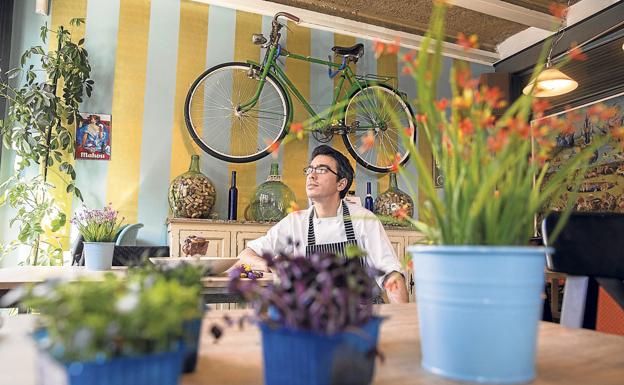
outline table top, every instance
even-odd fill
[[[585,385],[589,384],[608,385],[621,385],[624,378],[624,337],[595,332],[590,330],[565,328],[556,324],[541,322],[539,332],[537,362],[537,378],[531,385]],[[255,326],[247,325],[242,331],[236,327],[228,328],[219,342],[214,343],[207,332],[212,323],[227,314],[233,317],[241,316],[250,310],[231,310],[227,311],[212,311],[206,314],[202,327],[202,340],[200,344],[200,357],[196,373],[183,376],[180,385],[259,385],[263,384],[260,334]],[[416,304],[378,305],[379,314],[390,317],[382,324],[380,339],[380,349],[385,356],[385,362],[377,365],[373,385],[400,385],[421,384],[440,385],[465,384],[444,379],[424,371],[420,366],[420,352]],[[25,334],[32,328],[34,318],[28,314],[4,318],[5,324],[0,330],[0,384],[34,385],[36,381],[34,342]]]
[[[541,322],[539,330],[537,361],[537,378],[531,385],[577,385],[597,384],[604,385],[621,385],[624,380],[624,337],[582,329],[565,328],[557,324]],[[184,375],[181,385],[262,385],[262,351],[260,333],[255,326],[247,326],[242,331],[235,327],[227,329],[219,342],[213,344],[207,331],[211,321],[220,319],[224,313],[234,317],[244,314],[248,310],[209,311],[202,326],[204,332],[200,349],[201,354],[196,373]],[[382,324],[379,347],[385,356],[385,363],[377,363],[374,385],[447,384],[466,384],[445,379],[426,372],[420,366],[421,357],[416,304],[378,305],[379,314],[390,317]]]
[[[88,270],[83,266],[15,266],[0,269],[0,290],[5,290],[12,289],[24,283],[37,283],[42,282],[47,279],[53,279],[57,278],[67,280],[76,280],[80,278],[101,279],[107,272],[113,272],[114,274],[123,275],[128,267],[114,266],[112,270],[106,271],[94,271]],[[204,288],[211,289],[223,289],[227,288],[229,279],[226,273],[221,275],[203,277],[201,280]],[[265,285],[272,281],[272,274],[266,273],[263,278],[259,279],[260,284]]]

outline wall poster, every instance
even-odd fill
[[[80,113],[82,120],[79,124],[76,131],[75,154],[75,159],[86,160],[110,160],[111,154],[111,140],[112,122],[111,115],[92,113]]]

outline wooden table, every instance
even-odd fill
[[[567,329],[556,324],[541,322],[539,333],[537,363],[537,377],[533,385],[595,385],[622,385],[624,378],[624,337],[582,329]],[[248,310],[210,311],[205,318],[200,349],[200,358],[196,373],[183,376],[180,385],[259,385],[263,383],[260,336],[256,327],[248,326],[242,331],[235,327],[226,330],[225,334],[217,344],[213,343],[207,332],[212,321],[219,319],[225,314],[235,317],[245,314]],[[447,380],[424,371],[420,366],[420,352],[416,306],[412,304],[396,305],[379,305],[379,314],[391,317],[384,322],[381,331],[380,347],[386,358],[385,364],[377,363],[374,385],[396,385],[425,384],[436,385],[467,384]],[[4,318],[5,325],[0,328],[0,384],[32,385],[36,383],[35,353],[34,342],[26,335],[32,328],[34,318],[28,314]]]
[[[541,322],[539,333],[537,363],[537,379],[531,384],[540,385],[589,385],[622,385],[624,381],[624,337],[600,333],[584,329],[568,329],[552,323]],[[203,324],[203,338],[200,349],[201,354],[197,372],[183,377],[181,385],[259,385],[263,383],[260,335],[256,327],[250,326],[241,331],[236,327],[228,329],[220,341],[215,344],[208,338],[207,330],[211,320],[219,319],[226,313],[233,317],[245,314],[246,310],[208,313]],[[386,358],[385,364],[377,363],[374,385],[447,384],[466,384],[444,379],[424,371],[420,366],[420,351],[416,305],[412,303],[397,305],[379,305],[380,314],[391,317],[382,324],[380,347]]]
[[[92,271],[88,270],[83,266],[15,266],[15,267],[0,268],[0,297],[10,290],[22,284],[29,283],[39,283],[49,279],[60,279],[72,281],[81,278],[96,279],[102,279],[105,273],[112,272],[119,275],[123,275],[127,269],[126,267],[114,267],[109,271]],[[218,276],[208,276],[201,279],[203,287],[202,293],[204,296],[206,303],[214,303],[235,302],[235,296],[227,291],[229,279],[226,273]],[[271,273],[266,273],[263,278],[258,279],[261,285],[265,285],[273,280]]]

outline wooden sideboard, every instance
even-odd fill
[[[246,248],[247,242],[255,239],[265,234],[274,223],[270,222],[244,222],[220,220],[175,218],[168,218],[168,241],[171,251],[171,257],[178,257],[182,256],[181,245],[187,237],[192,235],[204,237],[209,240],[209,245],[207,255],[219,257],[235,257]],[[407,271],[407,282],[411,301],[414,294],[413,273],[407,268],[408,256],[405,248],[410,245],[422,242],[424,236],[419,232],[411,228],[392,226],[386,226],[385,228],[391,243],[400,261]]]

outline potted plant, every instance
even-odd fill
[[[513,383],[530,381],[535,375],[535,354],[538,325],[541,313],[545,255],[545,249],[526,246],[533,233],[536,214],[547,211],[549,201],[560,196],[567,189],[572,202],[585,168],[604,140],[595,137],[555,169],[548,161],[556,149],[556,140],[570,133],[577,117],[543,119],[531,125],[528,118],[542,118],[548,102],[523,95],[506,109],[498,89],[479,86],[478,80],[470,79],[469,64],[457,62],[451,71],[452,100],[436,99],[437,83],[441,74],[446,4],[439,0],[434,6],[430,27],[417,55],[410,53],[406,55],[404,73],[411,73],[416,80],[418,97],[415,103],[421,140],[426,139],[431,146],[432,154],[444,176],[442,193],[436,190],[422,154],[406,140],[409,133],[402,133],[420,177],[397,165],[397,169],[415,192],[416,184],[426,199],[419,212],[421,222],[404,216],[426,235],[432,245],[410,247],[415,274],[423,368],[449,378],[487,383]],[[460,36],[459,43],[469,49],[475,45],[476,39]],[[533,78],[543,69],[544,60],[539,60]],[[624,133],[620,127],[611,133],[623,139]],[[493,110],[504,110],[503,116],[495,117]]]
[[[145,270],[138,268],[129,270],[127,277],[119,278],[112,274],[106,274],[103,281],[46,282],[27,289],[21,301],[21,306],[34,309],[38,313],[37,322],[39,326],[34,334],[39,350],[38,368],[41,384],[64,384],[79,385],[109,383],[119,385],[177,384],[182,371],[183,359],[188,353],[185,344],[189,338],[184,325],[201,317],[199,276],[196,267],[185,265],[177,268],[175,272],[165,273],[154,268]],[[181,283],[191,276],[197,284],[185,285]]]
[[[275,277],[275,281],[264,288],[254,280],[241,279],[242,268],[232,270],[230,290],[241,295],[254,309],[253,320],[258,322],[262,335],[264,371],[264,383],[268,385],[330,385],[368,384],[372,381],[379,327],[382,319],[373,315],[371,298],[374,282],[366,268],[357,257],[343,259],[331,254],[316,254],[309,258],[284,255],[275,258],[264,256]],[[350,255],[355,255],[355,251],[349,251]]]
[[[75,215],[71,221],[77,228],[84,239],[84,249],[85,265],[88,270],[107,270],[111,269],[115,244],[114,239],[119,230],[124,218],[118,219],[118,211],[113,210],[110,204],[101,210],[95,209],[91,210],[83,206],[82,211]]]
[[[2,246],[2,253],[7,254],[23,244],[28,247],[29,252],[25,262],[33,265],[62,263],[63,239],[63,231],[67,225],[67,214],[58,200],[64,194],[72,194],[82,201],[82,194],[76,186],[76,172],[73,164],[74,134],[75,124],[80,121],[79,108],[85,97],[91,95],[94,82],[90,77],[91,69],[83,38],[76,42],[72,37],[70,29],[60,25],[56,30],[52,30],[46,25],[41,27],[41,36],[43,44],[31,47],[22,54],[19,67],[11,69],[1,68],[7,74],[8,82],[0,82],[0,99],[8,101],[6,117],[0,117],[0,130],[4,147],[15,154],[14,174],[0,184],[0,205],[6,204],[16,211],[10,223],[20,229],[16,239]],[[56,49],[45,49],[50,34],[55,40]],[[78,26],[84,23],[84,19],[71,19],[70,26]]]

